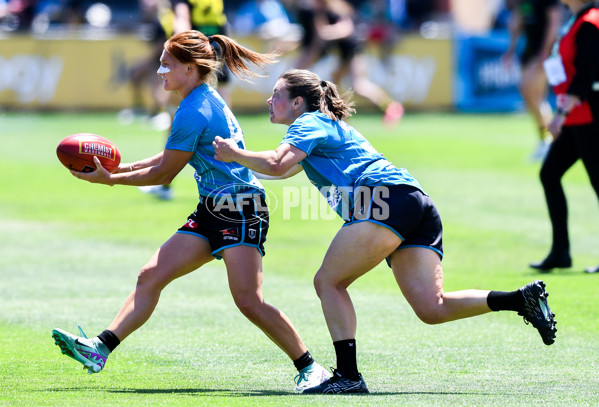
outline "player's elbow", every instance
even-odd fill
[[[167,174],[161,174],[155,181],[155,185],[167,185],[171,183],[175,177],[176,173],[175,175]]]
[[[275,176],[282,176],[286,174],[289,169],[290,168],[287,168],[279,162],[274,161],[269,163],[268,170],[266,174],[268,175]]]

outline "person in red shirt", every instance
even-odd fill
[[[551,57],[544,62],[549,83],[553,85],[557,100],[557,110],[548,128],[554,138],[540,172],[552,228],[552,246],[549,254],[542,262],[530,264],[532,268],[547,272],[554,268],[569,268],[572,264],[567,220],[568,212],[567,203],[561,180],[564,174],[581,158],[597,197],[599,198],[599,46],[599,3],[587,0],[561,0],[572,10],[572,18],[565,26],[560,40],[555,46]],[[599,272],[599,265],[585,270],[590,273]]]

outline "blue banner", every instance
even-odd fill
[[[502,112],[522,110],[525,106],[518,89],[521,76],[521,68],[516,58],[510,63],[505,62],[501,58],[508,48],[510,35],[506,32],[495,32],[483,37],[473,37],[457,36],[455,46],[456,69],[455,74],[455,102],[458,110],[469,112]]]

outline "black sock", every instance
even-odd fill
[[[492,311],[496,311],[509,310],[518,312],[522,311],[524,303],[524,298],[521,292],[518,290],[510,292],[495,291],[491,291],[487,298],[487,303],[489,307]]]
[[[306,351],[301,357],[293,361],[294,364],[297,370],[300,371],[314,362],[314,360],[309,351]]]
[[[359,380],[359,373],[357,368],[356,345],[355,339],[350,339],[333,342],[335,348],[337,363],[337,371],[343,376],[351,380]]]
[[[100,339],[107,347],[110,351],[111,352],[120,344],[120,340],[119,339],[112,331],[108,330],[104,330],[101,334],[98,335],[98,339]]]

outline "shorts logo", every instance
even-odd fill
[[[249,229],[248,231],[248,235],[250,239],[254,239],[256,236],[256,230],[254,229]]]
[[[194,220],[190,219],[188,219],[184,226],[184,227],[192,229],[196,229],[198,226],[198,225]]]
[[[260,190],[256,187],[252,187],[250,191],[248,191],[248,184],[225,184],[225,185],[211,192],[208,197],[206,209],[215,217],[228,223],[232,222],[238,224],[253,225],[259,222],[268,221],[268,207],[267,202],[269,198],[264,191]],[[239,191],[247,191],[249,192],[237,192]]]
[[[222,233],[223,240],[228,240],[239,241],[240,237],[239,233],[237,228],[230,228],[226,229],[220,230],[221,235]]]

